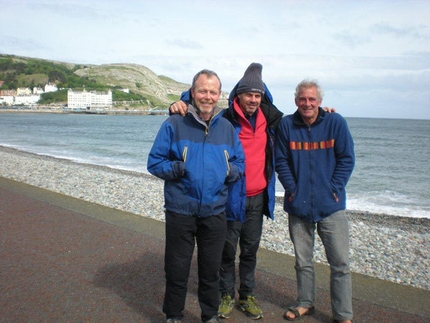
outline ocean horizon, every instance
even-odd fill
[[[347,210],[408,217],[430,218],[430,164],[428,160],[430,156],[430,120],[355,118],[346,118],[355,143],[356,166],[347,187]],[[146,167],[147,156],[160,126],[167,116],[126,116],[36,113],[0,113],[0,146],[7,147],[36,154],[71,160],[80,163],[86,163],[148,174]],[[283,196],[283,188],[277,180],[277,196]]]

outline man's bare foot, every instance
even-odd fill
[[[312,315],[315,311],[314,307],[308,308],[301,307],[297,306],[299,307],[292,307],[288,308],[288,310],[285,314],[285,318],[290,321],[294,321],[305,315]]]

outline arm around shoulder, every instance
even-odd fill
[[[169,113],[170,115],[175,114],[180,114],[183,116],[185,116],[188,110],[188,106],[184,101],[178,100],[180,101],[176,101],[170,105],[169,109]]]

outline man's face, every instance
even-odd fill
[[[200,111],[200,116],[204,120],[208,120],[211,116],[214,109],[220,97],[220,82],[216,76],[209,77],[205,74],[201,74],[197,79],[195,83],[193,88],[191,88],[191,93],[194,100],[196,106]]]
[[[241,109],[245,115],[253,115],[255,112],[259,107],[261,103],[261,97],[262,99],[261,93],[255,92],[247,92],[239,94],[238,93],[239,105]]]
[[[302,88],[299,93],[298,97],[295,100],[296,105],[300,114],[306,123],[311,124],[317,119],[318,115],[318,108],[322,101],[319,96],[316,87],[311,87],[309,88]]]

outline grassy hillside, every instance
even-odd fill
[[[15,89],[19,87],[44,87],[47,82],[55,83],[60,91],[53,93],[43,94],[41,103],[67,102],[67,88],[77,90],[82,89],[104,91],[112,89],[114,101],[133,101],[142,108],[156,108],[163,109],[168,107],[171,102],[178,99],[181,92],[188,89],[189,85],[177,82],[167,77],[157,75],[144,66],[133,64],[117,64],[95,65],[75,64],[32,58],[0,54],[0,80],[4,82],[0,89]],[[129,94],[119,91],[126,88],[130,90]]]
[[[89,66],[76,70],[75,73],[83,78],[90,79],[113,88],[117,86],[130,89],[131,92],[140,94],[153,106],[167,106],[173,101],[178,99],[181,93],[189,88],[189,85],[183,84],[166,77],[158,76],[146,67],[135,64],[111,64],[107,65],[95,65]]]

